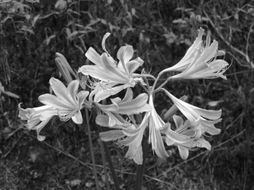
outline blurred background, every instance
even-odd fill
[[[225,58],[231,65],[226,73],[227,79],[180,81],[169,83],[166,87],[178,97],[188,94],[190,103],[208,109],[217,109],[221,108],[223,112],[223,121],[216,126],[222,129],[221,134],[212,138],[207,137],[213,147],[211,151],[197,150],[192,152],[187,160],[183,161],[179,155],[177,149],[172,148],[168,150],[170,157],[165,161],[160,160],[150,152],[146,164],[143,189],[194,190],[204,189],[209,190],[249,190],[254,189],[254,74],[254,1],[248,0],[185,0],[153,0],[149,1],[103,0],[0,0],[0,7],[0,186],[0,190],[83,189],[96,189],[93,175],[86,126],[79,127],[71,122],[64,123],[53,119],[42,132],[47,137],[45,141],[39,142],[34,131],[24,130],[22,122],[18,118],[17,106],[19,102],[23,102],[23,107],[32,107],[39,106],[38,96],[49,91],[48,81],[51,76],[60,77],[54,60],[56,51],[65,55],[71,66],[76,70],[87,62],[84,53],[91,46],[102,53],[101,40],[106,31],[113,35],[107,40],[107,48],[114,57],[120,45],[129,44],[133,45],[136,55],[141,57],[145,62],[144,67],[146,71],[156,75],[160,70],[168,67],[178,62],[195,39],[197,35],[197,30],[201,27],[211,34],[212,38],[219,41],[219,48],[226,51]],[[136,167],[133,162],[124,157],[126,150],[121,149],[112,143],[108,143],[109,149],[122,189],[134,189],[134,184]],[[93,127],[93,141],[99,180],[102,189],[113,189],[113,181],[104,159],[102,149],[98,140],[98,129]],[[169,100],[161,93],[156,98],[156,108],[159,113],[165,112],[170,104]]]

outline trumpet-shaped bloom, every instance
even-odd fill
[[[133,47],[129,45],[122,46],[117,53],[118,62],[116,61],[110,56],[105,47],[105,42],[110,33],[106,33],[102,41],[102,46],[105,52],[100,55],[96,51],[96,50],[91,47],[88,50],[85,55],[89,60],[96,65],[83,65],[78,71],[85,75],[88,75],[103,82],[109,85],[106,85],[106,89],[102,88],[101,89],[100,95],[97,96],[97,101],[99,101],[117,93],[126,88],[135,86],[136,82],[140,79],[135,79],[133,74],[137,69],[139,67],[143,64],[143,60],[139,57],[135,59],[131,60],[133,56],[134,52]]]
[[[142,139],[143,139],[144,132],[147,126],[149,114],[148,115],[146,114],[143,119],[141,123],[139,125],[135,125],[127,122],[123,122],[119,120],[115,126],[109,126],[109,120],[108,116],[104,115],[98,115],[96,119],[96,123],[101,126],[114,128],[114,130],[110,130],[105,132],[100,132],[100,136],[103,141],[117,141],[117,143],[121,146],[127,146],[128,150],[125,156],[130,159],[134,159],[132,160],[137,164],[141,165],[143,161]]]
[[[221,121],[221,110],[210,110],[202,109],[187,103],[177,98],[170,93],[166,90],[164,88],[165,93],[169,96],[175,105],[182,113],[188,120],[194,124],[199,135],[200,136],[204,133],[206,132],[212,135],[214,135],[219,134],[221,130],[217,128],[213,125]]]
[[[193,126],[189,120],[183,121],[183,120],[180,116],[174,115],[173,118],[176,128],[176,130],[172,130],[169,125],[163,132],[165,135],[165,141],[168,146],[175,145],[177,146],[180,155],[182,159],[187,159],[189,154],[189,150],[196,147],[200,147],[205,148],[210,151],[211,147],[210,143],[203,138],[198,136],[194,126]]]
[[[30,130],[36,130],[38,140],[42,141],[46,138],[45,137],[40,135],[40,132],[46,125],[53,116],[57,115],[57,110],[47,105],[33,108],[29,108],[23,109],[19,104],[19,116],[22,120],[26,120],[27,122],[25,126]]]
[[[152,96],[150,96],[149,99],[149,105],[151,106],[152,110],[150,111],[149,118],[149,143],[151,143],[152,148],[155,152],[157,156],[163,159],[164,159],[169,156],[168,155],[165,149],[161,134],[161,130],[162,130],[169,124],[165,124],[165,123],[158,114],[155,109]]]
[[[147,103],[148,98],[147,94],[143,93],[138,95],[137,97],[133,99],[133,93],[131,89],[129,88],[128,88],[125,95],[123,99],[120,99],[119,97],[112,99],[111,100],[112,104],[106,105],[101,104],[97,103],[97,106],[103,111],[109,115],[112,122],[114,123],[114,119],[115,120],[112,114],[112,113],[119,114],[131,115],[149,111],[151,108]]]
[[[40,102],[57,110],[57,113],[60,118],[61,119],[65,121],[71,118],[75,124],[80,124],[84,121],[83,120],[80,109],[81,110],[83,108],[83,104],[85,104],[89,106],[87,102],[86,101],[86,97],[90,94],[86,91],[82,91],[78,92],[79,82],[78,80],[74,80],[69,83],[68,87],[64,87],[66,86],[59,80],[54,78],[51,78],[49,82],[51,87],[55,94],[56,95],[48,94],[44,94],[38,97]]]
[[[207,36],[206,43],[204,46],[202,39],[202,38],[204,34],[204,30],[201,28],[199,32],[198,36],[192,45],[187,51],[184,57],[175,65],[171,67],[164,70],[165,71],[180,71],[182,72],[178,74],[171,77],[173,79],[179,78],[190,79],[197,79],[201,78],[205,79],[209,79],[221,77],[221,78],[226,79],[226,76],[223,75],[227,68],[228,64],[227,62],[221,59],[216,59],[217,56],[225,55],[223,51],[218,51],[218,42],[214,40],[210,45],[210,37],[209,33]]]

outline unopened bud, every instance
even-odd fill
[[[72,76],[75,78],[77,78],[77,77],[75,73],[64,56],[60,53],[56,53],[56,56],[55,61],[60,73],[66,81],[68,85],[73,79]]]

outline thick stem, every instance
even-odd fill
[[[88,111],[89,110],[85,109],[85,113],[87,124],[88,131],[89,145],[91,157],[93,166],[93,171],[95,179],[96,187],[97,190],[100,190],[99,182],[97,176],[97,171],[95,165],[95,158],[93,148],[92,138],[91,133],[91,129],[89,121],[89,116]]]
[[[136,178],[136,189],[134,190],[140,190],[142,189],[143,181],[144,170],[145,166],[145,162],[148,152],[148,141],[147,143],[148,137],[145,135],[142,141],[143,156],[143,160],[142,165],[137,165]]]

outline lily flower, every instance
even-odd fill
[[[117,53],[118,62],[113,59],[107,51],[105,47],[105,43],[107,38],[110,34],[106,33],[103,38],[102,42],[102,46],[105,52],[104,51],[101,55],[97,53],[95,49],[91,47],[88,50],[85,55],[89,60],[96,65],[85,65],[80,68],[78,72],[80,72],[85,75],[90,76],[103,82],[111,85],[109,86],[113,89],[111,93],[109,93],[108,88],[104,91],[102,87],[101,97],[96,100],[99,101],[105,99],[110,96],[116,94],[122,90],[129,87],[134,87],[137,81],[141,80],[133,77],[134,72],[143,64],[143,60],[139,57],[135,59],[131,60],[133,56],[134,52],[133,47],[129,45],[122,46]],[[105,87],[109,87],[108,85]]]
[[[48,105],[32,108],[27,108],[25,109],[21,108],[20,103],[19,106],[19,118],[20,116],[21,120],[25,120],[28,122],[24,125],[30,130],[36,130],[37,134],[37,138],[39,141],[43,141],[45,138],[45,136],[41,136],[40,133],[41,130],[46,126],[49,121],[53,116],[57,115],[57,110]]]
[[[210,34],[207,35],[206,42],[207,43],[203,44],[202,38],[204,34],[204,29],[200,28],[198,36],[192,45],[187,51],[184,57],[175,65],[171,67],[164,70],[165,72],[172,71],[180,71],[180,73],[169,78],[176,79],[180,78],[187,79],[201,79],[199,78],[207,79],[211,79],[220,77],[226,80],[226,76],[223,75],[227,68],[228,64],[227,62],[221,59],[216,59],[217,57],[225,54],[225,52],[218,49],[218,43],[215,39],[210,45]]]
[[[167,95],[172,100],[175,105],[182,113],[188,120],[194,124],[199,135],[200,136],[204,133],[206,132],[212,135],[216,135],[220,133],[221,130],[217,128],[213,125],[221,121],[221,110],[208,110],[197,107],[183,101],[177,98],[167,91],[168,90],[163,89],[164,91]]]
[[[133,160],[136,164],[141,165],[143,161],[142,139],[143,139],[144,132],[146,128],[147,127],[149,114],[146,114],[143,119],[141,123],[139,125],[135,125],[127,122],[122,122],[119,120],[117,125],[113,126],[113,127],[108,125],[109,123],[109,117],[105,115],[98,115],[96,119],[96,123],[101,126],[114,128],[114,130],[105,131],[100,133],[100,138],[104,141],[117,141],[117,144],[121,146],[127,146],[128,150],[125,156],[126,157]]]
[[[163,159],[164,159],[169,156],[168,155],[165,149],[161,134],[161,130],[165,129],[165,126],[166,128],[168,124],[165,124],[165,123],[161,118],[156,111],[155,106],[154,108],[153,98],[151,95],[149,98],[149,104],[152,109],[149,114],[149,140],[148,138],[149,143],[151,143],[152,148],[155,152],[157,156]]]
[[[197,132],[196,132],[194,127],[189,120],[183,121],[183,120],[180,116],[174,115],[173,118],[176,128],[176,130],[171,130],[170,126],[164,130],[165,136],[165,141],[168,146],[175,145],[177,146],[180,155],[182,159],[187,159],[189,155],[189,151],[195,147],[206,148],[207,150],[211,150],[211,146],[209,142],[207,141],[202,137],[197,136]]]
[[[55,95],[49,94],[44,94],[40,96],[38,98],[40,102],[57,110],[57,113],[60,118],[61,119],[65,121],[70,119],[71,118],[75,124],[80,124],[84,121],[83,120],[80,110],[84,107],[83,103],[85,106],[89,107],[89,103],[86,100],[87,95],[88,97],[89,92],[87,91],[82,91],[78,92],[79,82],[78,80],[74,80],[69,83],[67,87],[59,80],[52,77],[49,82],[52,89],[54,91]]]
[[[108,114],[113,113],[118,114],[131,115],[149,111],[151,110],[151,108],[147,103],[148,98],[147,94],[143,93],[139,94],[136,98],[133,99],[133,90],[132,92],[131,88],[128,88],[125,95],[123,99],[119,98],[119,97],[112,99],[111,100],[112,104],[106,105],[104,105],[99,103],[95,104],[104,112]]]

